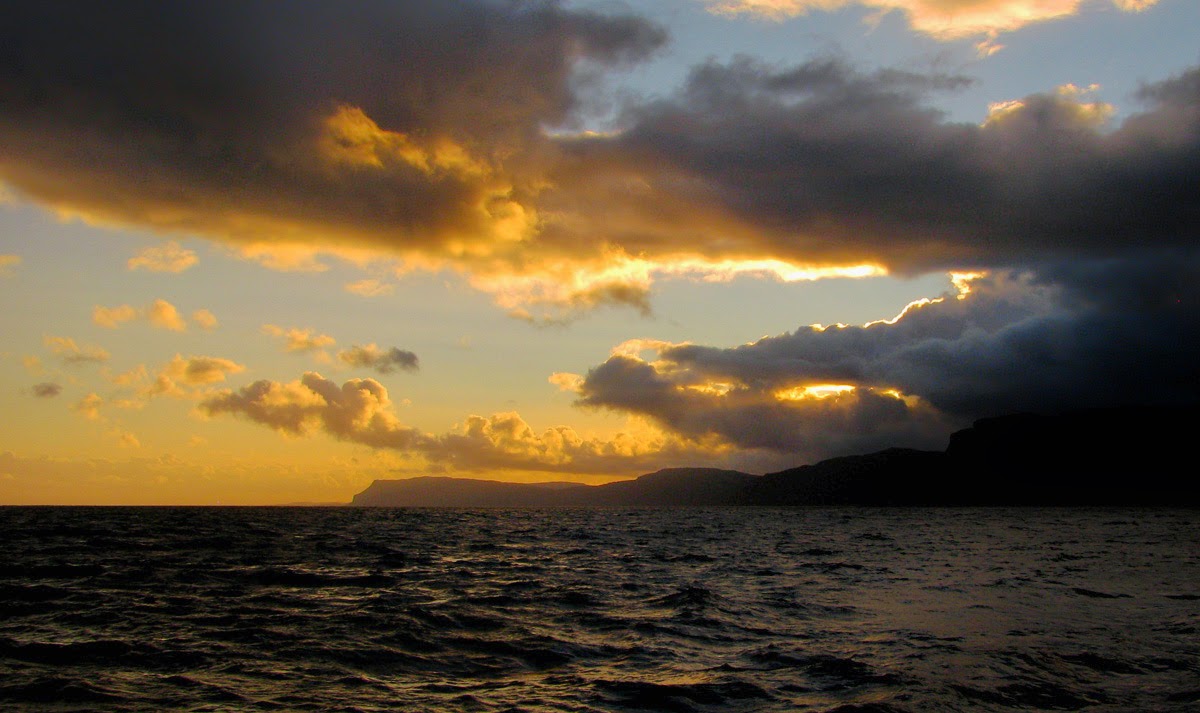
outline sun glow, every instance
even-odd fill
[[[969,272],[957,273],[951,272],[950,277],[952,283],[958,291],[957,299],[961,300],[965,299],[972,292],[971,283],[972,281],[986,277],[988,273],[984,272]]]
[[[839,396],[844,394],[853,393],[856,389],[855,385],[839,384],[812,384],[808,385],[792,387],[774,392],[775,398],[781,401],[797,401],[809,399],[822,399]]]
[[[719,382],[706,383],[689,385],[685,387],[687,390],[709,395],[721,397],[726,395],[734,388],[734,384]]]

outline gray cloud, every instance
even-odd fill
[[[32,392],[34,396],[41,398],[52,398],[61,394],[63,387],[59,384],[51,382],[36,383],[32,388]]]
[[[542,127],[566,122],[579,103],[573,84],[578,67],[622,65],[642,58],[665,41],[664,31],[636,17],[565,10],[556,1],[421,3],[369,0],[348,5],[303,0],[286,6],[255,0],[166,3],[133,0],[113,7],[79,2],[20,3],[7,6],[0,32],[0,81],[6,88],[5,110],[0,118],[0,176],[19,191],[51,205],[109,220],[248,242],[301,241],[330,249],[368,245],[450,258],[467,244],[484,251],[495,234],[521,228],[529,173],[542,159]]]
[[[338,359],[349,366],[363,368],[370,368],[382,374],[392,373],[397,370],[416,371],[419,367],[419,359],[415,353],[395,347],[384,350],[372,342],[364,346],[354,345],[349,349],[338,352]]]
[[[808,460],[891,445],[943,445],[949,430],[980,417],[1020,411],[1042,412],[1137,403],[1188,403],[1200,399],[1200,370],[1194,358],[1200,338],[1200,256],[1183,259],[1176,252],[1138,260],[1076,261],[1045,266],[1039,273],[1005,273],[973,281],[971,294],[912,306],[896,321],[825,329],[807,327],[730,349],[688,344],[660,346],[650,361],[620,353],[590,371],[578,387],[581,405],[646,415],[673,432],[694,436],[714,435],[745,448],[762,448],[799,454]],[[795,398],[795,389],[820,384],[855,386],[855,392],[821,398]]]
[[[927,76],[892,70],[864,73],[838,60],[819,60],[783,69],[742,58],[696,67],[684,89],[673,97],[628,108],[620,135],[579,139],[565,144],[572,160],[559,165],[561,190],[542,199],[568,213],[605,214],[621,245],[631,253],[679,250],[683,239],[700,254],[772,257],[801,262],[876,263],[901,272],[1028,265],[1060,258],[1117,256],[1149,245],[1186,247],[1195,241],[1200,209],[1200,68],[1145,88],[1140,95],[1150,106],[1109,131],[1108,108],[1074,87],[1032,96],[1004,106],[982,125],[949,122],[926,102],[930,91],[951,90],[968,80],[952,76]],[[549,225],[549,235],[570,239],[568,227]]]
[[[217,0],[204,3],[26,3],[9,7],[0,34],[0,82],[10,89],[0,124],[0,178],[24,194],[72,214],[233,241],[270,264],[312,265],[311,251],[383,250],[418,268],[458,267],[518,316],[543,303],[574,311],[612,302],[647,311],[652,278],[679,258],[781,260],[804,266],[873,263],[901,273],[973,268],[1024,268],[1067,259],[1121,257],[1151,246],[1187,249],[1200,221],[1200,68],[1147,86],[1139,93],[1145,109],[1112,127],[1105,106],[1073,88],[1036,94],[1005,105],[982,126],[948,121],[930,102],[931,95],[961,87],[968,79],[895,70],[863,71],[835,58],[779,67],[744,58],[696,66],[685,86],[667,98],[629,102],[613,135],[548,135],[545,128],[570,126],[590,100],[587,71],[639,62],[665,43],[665,31],[635,16],[574,11],[554,2],[364,3],[340,4]]]

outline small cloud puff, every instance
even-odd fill
[[[7,276],[12,274],[10,268],[17,266],[22,262],[22,258],[18,255],[6,254],[0,254],[0,277]]]
[[[393,347],[385,351],[372,342],[364,346],[354,345],[349,349],[341,351],[337,355],[339,360],[352,367],[369,368],[383,374],[391,373],[397,370],[416,371],[419,367],[419,361],[417,355],[412,352]]]
[[[41,398],[52,398],[58,396],[62,391],[62,385],[51,382],[43,382],[34,385],[31,390],[34,396]]]
[[[88,394],[71,407],[88,420],[97,421],[101,420],[100,407],[104,402],[102,398],[97,394],[93,392]]]
[[[133,270],[142,269],[153,272],[180,273],[195,265],[199,261],[195,252],[182,247],[174,240],[162,245],[145,248],[127,262],[128,269]]]
[[[44,345],[65,364],[74,365],[89,363],[100,363],[108,361],[111,354],[99,346],[91,345],[78,346],[73,339],[66,337],[45,336],[43,340]]]
[[[150,305],[139,309],[127,304],[123,304],[115,307],[94,306],[92,316],[93,323],[103,327],[114,329],[128,322],[143,320],[154,327],[171,331],[182,332],[188,330],[187,322],[175,306],[163,299],[156,299]],[[215,317],[209,310],[201,309],[193,312],[193,320],[201,327],[205,329],[215,328],[217,321]]]
[[[308,328],[285,328],[272,324],[263,324],[262,330],[265,334],[285,339],[285,351],[294,353],[316,352],[335,345],[337,341],[332,337],[325,334],[316,333],[314,329]]]
[[[350,293],[365,297],[373,297],[380,296],[392,293],[395,289],[395,285],[383,282],[377,279],[369,278],[345,284],[344,289]]]
[[[185,358],[178,354],[163,367],[156,376],[154,382],[143,391],[146,396],[166,395],[185,398],[196,394],[194,389],[225,381],[228,375],[245,371],[245,366],[225,358],[206,356],[192,356]]]
[[[205,330],[212,330],[218,327],[218,320],[212,312],[206,309],[200,309],[192,312],[192,320],[201,328]]]

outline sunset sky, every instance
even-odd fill
[[[890,446],[944,449],[948,434],[982,416],[1118,404],[1196,401],[1200,392],[1200,2],[1192,0],[609,0],[562,2],[204,2],[4,3],[0,28],[0,504],[345,502],[375,479],[434,474],[509,480],[603,482],[677,465],[720,466],[760,473]]]

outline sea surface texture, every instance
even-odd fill
[[[308,508],[0,508],[0,710],[658,711],[837,711],[841,713],[1067,710],[1098,711],[1200,711],[1200,511],[1135,509],[871,509],[809,508],[477,510]]]

